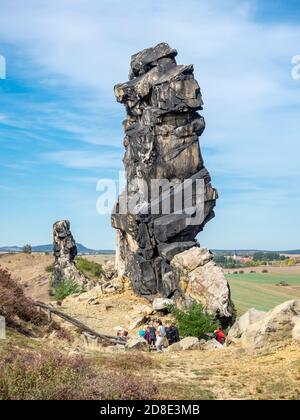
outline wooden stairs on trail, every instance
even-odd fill
[[[68,315],[63,312],[56,309],[49,305],[47,305],[41,302],[34,302],[34,305],[41,311],[43,310],[47,312],[48,320],[50,323],[52,318],[52,314],[53,314],[61,318],[65,321],[73,325],[83,332],[84,335],[87,341],[88,338],[93,338],[97,340],[97,343],[102,342],[109,344],[114,344],[125,345],[126,341],[120,337],[116,337],[103,334],[93,330],[89,327],[78,320]]]

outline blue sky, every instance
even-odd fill
[[[194,64],[196,77],[201,87],[205,106],[203,113],[208,126],[200,140],[204,158],[220,196],[216,210],[216,218],[208,224],[199,238],[201,245],[213,248],[246,248],[283,249],[299,248],[300,227],[299,220],[300,194],[299,146],[300,124],[300,81],[291,77],[292,57],[300,54],[300,1],[266,0],[187,0],[183,1],[69,0],[0,0],[0,54],[6,57],[8,78],[0,82],[0,245],[51,243],[51,225],[58,219],[67,218],[71,221],[73,233],[78,241],[97,249],[114,247],[114,235],[109,216],[100,216],[96,211],[96,182],[100,177],[118,179],[118,172],[122,167],[124,109],[114,101],[113,84],[127,80],[130,55],[164,40],[178,50],[178,63]]]

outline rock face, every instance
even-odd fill
[[[228,282],[221,268],[217,266],[213,261],[213,256],[211,252],[206,249],[195,247],[191,249],[175,256],[171,262],[171,266],[177,271],[179,280],[179,288],[183,294],[185,302],[191,303],[195,301],[203,304],[208,311],[215,314],[226,324],[226,319],[231,318],[232,314],[231,294]]]
[[[53,224],[53,253],[55,258],[54,267],[54,280],[56,285],[59,285],[63,279],[72,279],[77,283],[82,285],[87,283],[85,277],[80,274],[76,267],[75,262],[75,258],[77,254],[77,248],[76,243],[74,239],[70,230],[70,223],[68,220],[59,221]]]
[[[281,341],[287,339],[299,339],[298,333],[300,329],[300,300],[293,300],[282,303],[267,313],[256,311],[252,320],[257,322],[246,322],[250,319],[247,313],[243,315],[244,319],[243,321],[237,320],[236,323],[229,332],[228,339],[234,342],[239,342],[244,347],[248,347],[257,349],[272,345],[280,344]],[[237,335],[237,330],[241,333]],[[249,310],[251,311],[253,315],[253,310]]]
[[[140,337],[136,337],[138,338],[130,338],[125,347],[126,350],[147,350],[147,343],[145,339]]]
[[[167,347],[166,351],[169,352],[173,352],[189,350],[196,348],[196,347],[199,343],[199,339],[196,337],[185,337],[180,341],[171,345],[172,346]]]
[[[153,301],[152,306],[153,310],[158,311],[164,311],[167,307],[171,305],[171,306],[174,305],[174,301],[170,299],[164,298],[155,298]]]
[[[210,340],[205,342],[205,343],[199,345],[199,349],[202,350],[224,350],[225,347],[216,340],[214,338]]]
[[[198,139],[204,131],[205,123],[204,118],[196,112],[202,109],[203,103],[199,85],[194,78],[192,65],[177,65],[175,59],[177,52],[164,42],[152,48],[146,49],[132,56],[129,77],[129,81],[115,86],[115,94],[117,101],[124,104],[127,116],[124,122],[125,136],[124,142],[125,150],[124,162],[127,182],[126,188],[120,196],[112,215],[112,226],[117,229],[117,266],[119,274],[128,276],[136,293],[140,295],[154,295],[158,293],[165,298],[182,297],[177,270],[170,263],[175,256],[198,245],[196,239],[197,234],[202,231],[206,223],[214,217],[214,209],[218,192],[212,187],[210,175],[204,165]]]
[[[266,312],[262,311],[259,311],[254,308],[251,308],[245,313],[240,317],[238,318],[234,324],[230,329],[227,336],[227,341],[229,344],[233,343],[238,342],[245,333],[250,327],[252,325],[262,320],[266,316]]]

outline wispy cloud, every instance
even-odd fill
[[[122,152],[100,152],[96,153],[85,151],[79,151],[65,150],[67,151],[54,152],[45,154],[41,156],[48,160],[63,166],[67,168],[77,168],[81,169],[96,168],[102,168],[117,169],[122,167]]]
[[[112,86],[127,79],[130,54],[164,40],[179,51],[178,63],[194,63],[195,74],[200,84],[205,104],[203,113],[207,123],[206,131],[200,140],[206,164],[221,191],[220,207],[225,206],[237,217],[242,212],[253,218],[243,203],[252,203],[256,200],[257,212],[264,212],[267,207],[266,202],[273,195],[282,200],[291,212],[291,226],[296,226],[293,196],[299,194],[300,177],[299,173],[300,83],[291,79],[291,57],[299,53],[300,25],[297,21],[270,20],[259,13],[264,3],[264,13],[272,6],[257,0],[166,0],[162,2],[137,2],[133,0],[50,0],[1,0],[0,37],[11,53],[8,61],[8,75],[26,88],[26,92],[0,96],[1,112],[0,116],[1,140],[7,151],[3,161],[10,165],[21,165],[23,160],[40,162],[58,172],[58,176],[66,177],[65,169],[76,170],[75,182],[92,180],[97,169],[109,170],[122,168],[122,121],[124,114],[123,106],[116,104]],[[231,236],[225,213],[218,214],[219,236]],[[38,177],[37,168],[33,175]]]

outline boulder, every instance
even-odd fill
[[[103,273],[104,271],[104,276],[106,280],[110,280],[117,276],[117,268],[116,270],[115,265],[112,261],[108,260],[102,265]]]
[[[213,256],[211,252],[205,248],[193,247],[185,251],[178,254],[172,259],[171,264],[172,266],[180,269],[181,270],[186,270],[188,273],[196,269],[196,268],[204,265],[213,259]]]
[[[267,313],[263,311],[256,310],[255,308],[250,308],[247,312],[237,319],[233,326],[230,329],[227,336],[227,343],[230,344],[234,342],[237,342],[251,325],[257,322],[262,320],[266,315]]]
[[[141,316],[131,320],[130,326],[129,324],[128,330],[131,331],[141,326],[147,322],[147,318],[145,316]]]
[[[165,351],[168,352],[175,352],[189,350],[195,349],[196,347],[199,343],[199,339],[196,337],[184,337],[180,342],[172,344],[172,345],[168,347]]]
[[[175,343],[169,346],[165,349],[165,352],[177,352],[182,351],[182,349],[180,345],[180,342],[176,343]]]
[[[125,346],[126,350],[147,350],[147,344],[146,340],[140,337],[135,337],[137,338],[133,338],[129,339]]]
[[[216,265],[213,261],[206,262],[206,256],[204,260],[200,261],[197,267],[191,271],[187,271],[181,272],[180,279],[180,287],[186,301],[197,302],[201,303],[208,312],[216,315],[220,318],[229,319],[232,315],[232,309],[230,287],[222,269]],[[195,251],[189,250],[190,251],[185,251],[186,255],[184,258],[185,262],[184,266],[187,267],[187,261],[191,261],[191,267],[195,267],[197,261],[194,261]],[[171,264],[175,263],[178,268],[178,261],[177,256],[172,260]],[[206,249],[206,253],[198,254],[199,255],[210,255]],[[190,260],[187,254],[192,253],[192,257]],[[182,261],[179,266],[183,267]]]
[[[259,321],[251,325],[242,335],[241,342],[244,347],[261,348],[271,345],[279,344],[286,339],[291,339],[297,335],[300,312],[300,300],[290,300],[279,305],[269,312]]]
[[[154,310],[152,306],[148,305],[143,305],[135,307],[135,313],[137,316],[141,316],[142,315],[148,317],[153,314]]]
[[[179,343],[182,350],[188,350],[192,349],[199,343],[199,339],[196,337],[184,337]]]
[[[214,339],[209,340],[204,343],[203,343],[198,347],[202,350],[216,350],[214,349],[220,350],[224,349],[224,346],[217,341],[217,340],[213,338]]]
[[[83,301],[87,301],[91,303],[97,301],[103,294],[102,286],[98,285],[96,286],[90,290],[79,295],[76,299],[79,302]],[[74,298],[74,295],[72,295],[71,294],[70,299]],[[66,298],[69,299],[69,298],[70,297]]]
[[[161,311],[165,310],[168,305],[174,305],[174,301],[172,299],[162,298],[155,298],[152,305],[153,310],[157,311]]]
[[[294,327],[292,331],[292,338],[295,340],[300,340],[300,318],[298,315],[296,318],[295,316],[293,320],[294,324]]]

